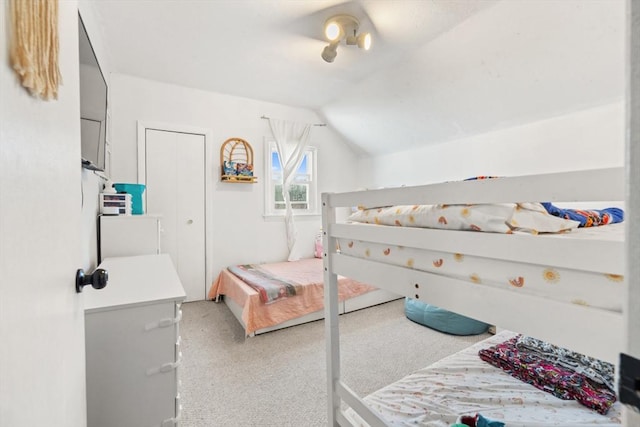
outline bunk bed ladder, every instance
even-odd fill
[[[337,240],[331,233],[331,224],[335,223],[336,217],[335,207],[331,205],[329,193],[322,193],[323,259],[325,319],[326,353],[329,409],[328,414],[328,426],[352,426],[351,422],[345,417],[341,409],[342,402],[355,409],[362,418],[372,427],[383,427],[387,426],[384,420],[369,408],[356,393],[340,380],[339,314],[337,308],[339,304],[338,297],[337,276],[333,271],[332,264],[337,245]]]

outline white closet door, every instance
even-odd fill
[[[163,231],[161,239],[161,252],[171,256],[187,296],[187,301],[201,300],[205,299],[206,288],[205,275],[206,268],[205,259],[205,135],[160,130],[146,129],[146,213],[162,215],[161,223]]]

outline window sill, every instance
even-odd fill
[[[296,213],[294,212],[293,216],[297,219],[303,219],[301,220],[309,219],[313,219],[321,217],[321,213],[311,213],[313,212],[305,213]],[[285,215],[284,213],[280,214],[263,214],[263,218],[268,221],[272,221],[284,219]]]

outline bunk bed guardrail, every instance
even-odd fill
[[[372,207],[397,205],[505,203],[539,201],[552,202],[613,202],[625,200],[625,168],[608,168],[602,169],[457,182],[342,193],[326,193],[322,194],[325,286],[325,319],[330,425],[352,425],[342,414],[341,403],[349,404],[370,426],[386,426],[385,421],[368,407],[340,378],[339,331],[338,325],[336,279],[337,275],[347,276],[413,298],[428,298],[429,303],[495,325],[542,339],[617,364],[623,345],[624,319],[622,313],[558,301],[531,295],[519,294],[493,287],[471,285],[466,281],[404,267],[384,264],[366,259],[344,255],[337,249],[338,239],[350,239],[482,256],[491,258],[561,266],[579,270],[625,275],[625,241],[603,239],[581,240],[579,244],[551,236],[538,236],[441,230],[343,223],[336,222],[336,209],[358,206]]]

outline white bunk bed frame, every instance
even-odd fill
[[[376,413],[340,379],[339,327],[336,278],[340,274],[406,296],[428,295],[429,303],[518,332],[533,336],[616,363],[621,402],[626,404],[623,409],[623,426],[640,426],[640,335],[640,236],[637,232],[640,228],[640,0],[628,0],[627,88],[626,165],[621,168],[439,184],[434,185],[338,194],[322,194],[324,242],[324,252],[325,286],[325,322],[328,386],[328,426],[351,426],[341,407],[344,402],[372,427],[386,426],[385,421]],[[542,236],[525,236],[395,227],[360,227],[356,224],[340,224],[336,222],[336,208],[358,206],[384,206],[401,204],[466,203],[494,203],[520,201],[580,202],[614,201],[625,200],[625,242],[597,241],[582,241],[577,245],[569,239],[549,239]],[[626,293],[622,314],[559,302],[533,296],[523,296],[496,288],[476,286],[466,282],[414,270],[341,255],[335,250],[337,238],[353,239],[484,256],[562,266],[591,271],[600,271],[625,275]],[[621,353],[626,353],[635,364],[629,368],[617,365]],[[545,307],[544,317],[539,315],[538,307]]]
[[[428,204],[505,203],[516,201],[536,201],[567,202],[624,200],[624,168],[608,169],[458,182],[336,194],[323,194],[323,212],[324,248],[336,248],[337,238],[349,239],[514,261],[603,273],[625,274],[625,243],[608,240],[576,240],[546,236],[488,233],[340,223],[336,222],[335,208],[349,206],[376,206]],[[555,343],[615,363],[623,343],[623,315],[619,313],[551,300],[533,295],[527,295],[416,270],[348,256],[333,250],[325,253],[325,296],[327,355],[329,378],[330,424],[350,425],[340,410],[340,398],[372,426],[387,425],[359,399],[340,379],[338,322],[335,309],[337,305],[336,278],[338,274],[363,281],[398,294],[427,301],[431,304],[498,326]]]

